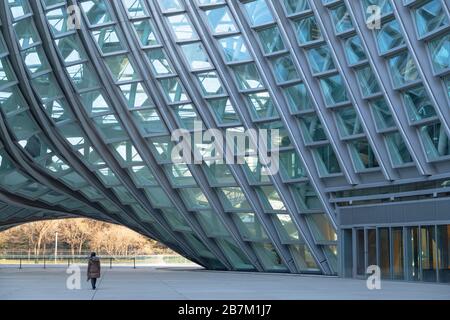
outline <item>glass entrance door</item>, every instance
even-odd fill
[[[407,247],[407,280],[417,281],[420,280],[419,249],[419,227],[408,227],[407,230],[407,243],[406,241]]]
[[[366,272],[365,261],[365,233],[364,229],[356,229],[356,274],[359,276],[364,276]]]
[[[377,260],[377,233],[375,228],[370,228],[372,229],[367,229],[367,267],[373,265],[378,265]]]
[[[392,271],[393,279],[400,280],[404,280],[404,256],[403,233],[403,227],[396,227],[391,229],[392,239]]]
[[[421,280],[433,282],[437,281],[437,263],[436,256],[437,246],[436,239],[435,226],[423,226],[420,233],[421,273]]]
[[[389,228],[379,228],[378,231],[378,248],[379,262],[379,266],[381,270],[381,276],[386,279],[390,278],[390,235]]]
[[[437,256],[438,254],[439,274],[439,281],[441,282],[450,283],[450,225],[443,225],[438,227],[437,231],[438,245],[438,251]]]

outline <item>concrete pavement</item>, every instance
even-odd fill
[[[0,267],[0,299],[7,300],[25,299],[64,300],[106,300],[113,299],[124,300],[141,299],[150,300],[159,299],[182,300],[194,300],[203,299],[208,300],[225,299],[241,300],[316,299],[367,299],[371,300],[386,299],[450,299],[450,285],[436,284],[383,281],[381,290],[368,290],[365,281],[359,280],[310,276],[266,274],[204,271],[200,269],[190,268],[181,269],[169,268],[141,267],[137,269],[118,267],[111,269],[104,268],[102,277],[98,285],[98,290],[94,291],[90,289],[90,285],[85,279],[85,269],[81,267],[81,290],[68,290],[66,284],[68,276],[64,267],[54,267],[45,269],[29,267],[19,270],[13,267]]]

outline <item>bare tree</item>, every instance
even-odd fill
[[[60,241],[58,247],[70,249],[72,255],[78,254],[82,254],[83,250],[89,249],[100,254],[113,255],[124,255],[173,253],[163,245],[155,241],[142,236],[131,230],[124,227],[94,220],[76,218],[78,219],[72,219],[52,221],[44,221],[25,224],[0,233],[0,249],[17,251],[18,249],[28,250],[29,255],[33,254],[38,255],[53,245],[55,238],[55,232],[58,232]]]
[[[82,219],[68,219],[60,222],[59,229],[61,233],[62,239],[70,246],[72,255],[74,256],[77,248],[80,254],[83,246],[88,237],[89,233],[88,229],[83,225],[84,223]]]
[[[35,256],[40,255],[44,239],[46,238],[49,231],[55,223],[54,221],[41,221],[39,222],[34,222],[25,224],[20,227],[25,236],[28,242],[29,253],[32,249]]]

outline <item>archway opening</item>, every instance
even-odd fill
[[[144,236],[126,227],[101,221],[84,218],[70,218],[66,219],[46,220],[25,223],[0,232],[0,264],[18,264],[24,267],[33,264],[49,266],[53,264],[61,264],[84,263],[91,252],[96,252],[98,256],[103,257],[111,266],[189,266],[195,264],[159,242]]]

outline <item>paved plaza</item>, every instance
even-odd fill
[[[364,280],[344,279],[332,277],[246,273],[206,271],[194,268],[170,268],[140,267],[136,269],[126,267],[104,268],[102,277],[96,291],[91,290],[85,278],[85,268],[81,268],[82,273],[81,290],[71,290],[67,289],[66,283],[69,276],[64,267],[53,267],[45,269],[29,266],[21,270],[10,266],[0,268],[0,299],[5,300],[25,299],[64,300],[107,300],[112,299],[123,300],[138,299],[153,300],[157,299],[184,300],[248,299],[254,300],[301,299],[367,299],[371,300],[386,299],[450,299],[450,285],[386,281],[382,281],[382,290],[368,290]]]

